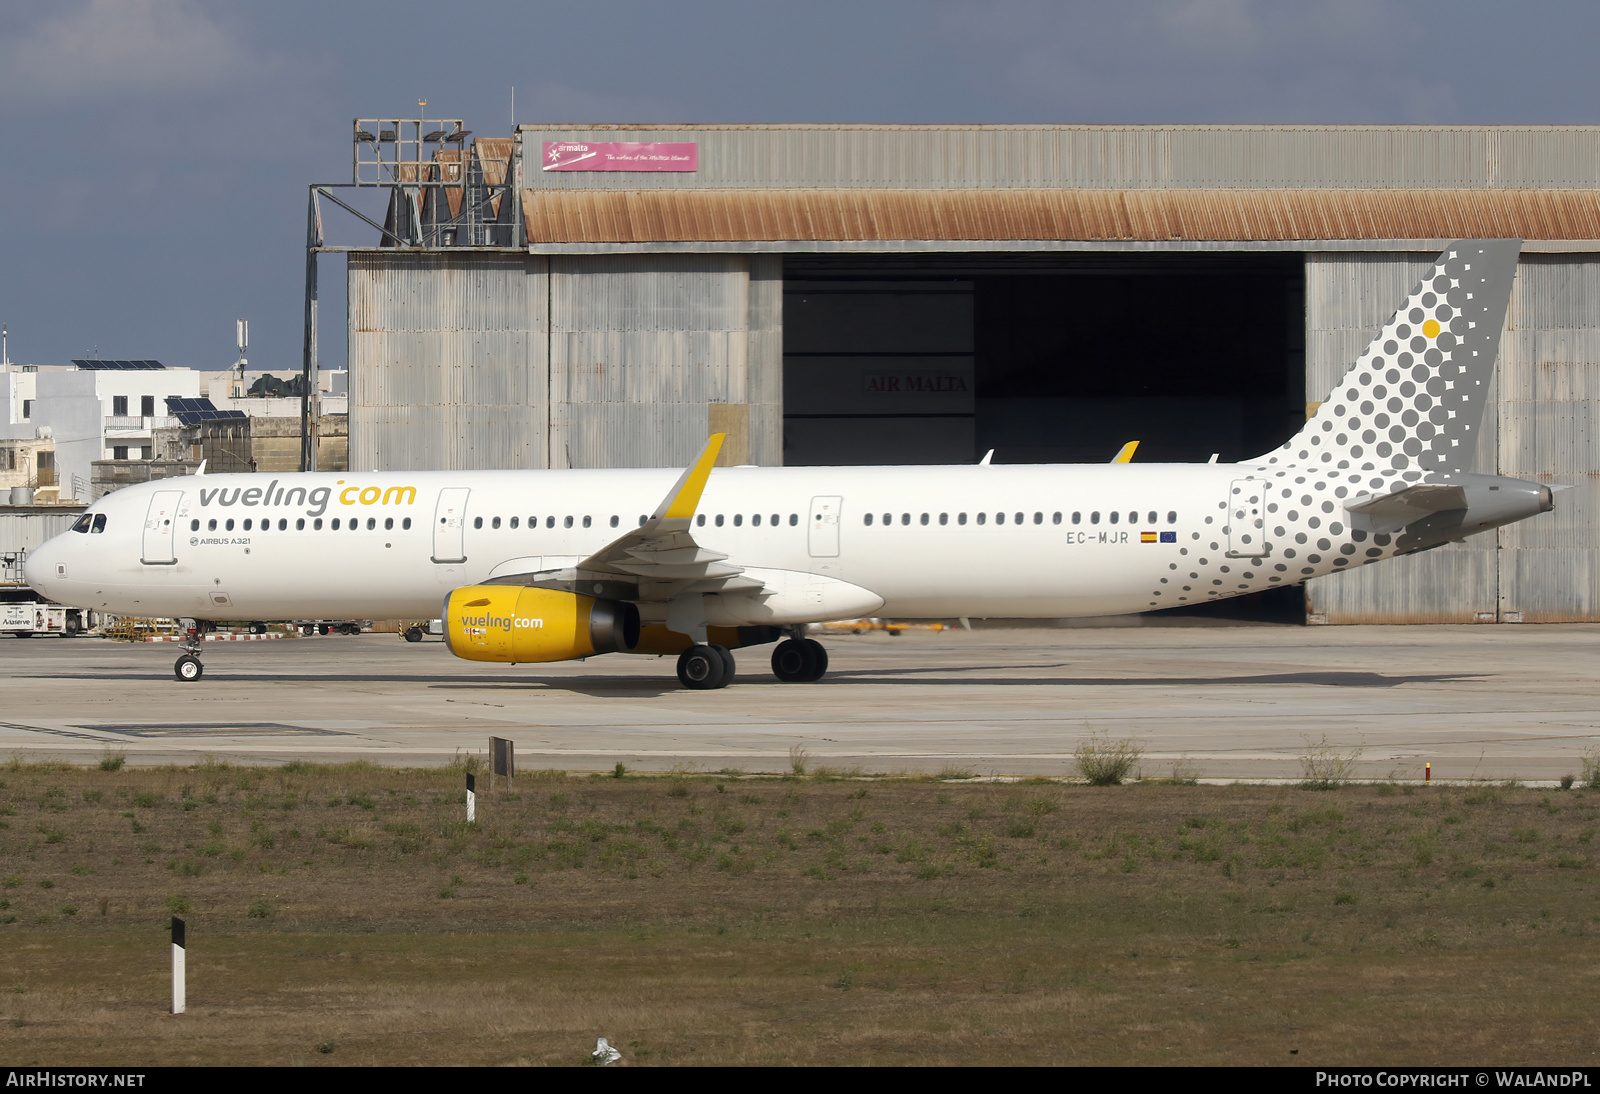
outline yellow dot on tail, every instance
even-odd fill
[[[1440,331],[1440,324],[1435,320],[1429,319],[1424,322],[1422,328],[1423,332],[1426,337],[1431,339],[1436,338]]]

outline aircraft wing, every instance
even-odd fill
[[[1466,509],[1468,505],[1464,488],[1458,485],[1416,484],[1385,495],[1361,495],[1345,503],[1345,508],[1352,516],[1351,526],[1370,532],[1383,533],[1396,531],[1420,519],[1441,512]]]
[[[726,561],[728,556],[705,548],[695,541],[691,529],[697,507],[726,434],[712,434],[707,445],[644,524],[626,532],[573,567],[526,574],[500,575],[489,583],[527,585],[635,601],[665,602],[688,590],[727,592],[761,589],[764,583],[743,575],[743,569]]]

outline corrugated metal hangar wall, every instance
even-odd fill
[[[1448,237],[1511,235],[1527,238],[1475,469],[1566,485],[1554,512],[1486,537],[1312,583],[1304,600],[1313,622],[1526,622],[1600,619],[1600,450],[1590,428],[1600,395],[1600,131],[1592,128],[1170,127],[519,127],[516,158],[518,249],[419,252],[376,248],[349,255],[351,466],[380,468],[670,466],[689,460],[711,430],[731,434],[724,463],[962,462],[997,446],[999,461],[1104,460],[1123,439],[1142,439],[1141,459],[1244,458],[1271,447],[1331,388]],[[693,173],[540,172],[541,141],[695,141],[700,163]],[[1129,329],[1166,355],[1119,351]]]

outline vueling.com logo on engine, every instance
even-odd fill
[[[544,629],[544,622],[543,618],[504,616],[498,616],[491,614],[473,617],[461,616],[460,623],[463,632],[467,634],[486,634],[493,629],[509,633],[514,629]]]

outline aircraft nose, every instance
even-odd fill
[[[55,575],[56,559],[59,553],[52,543],[47,542],[27,554],[23,566],[23,576],[26,583],[37,592],[48,596],[48,588]]]

